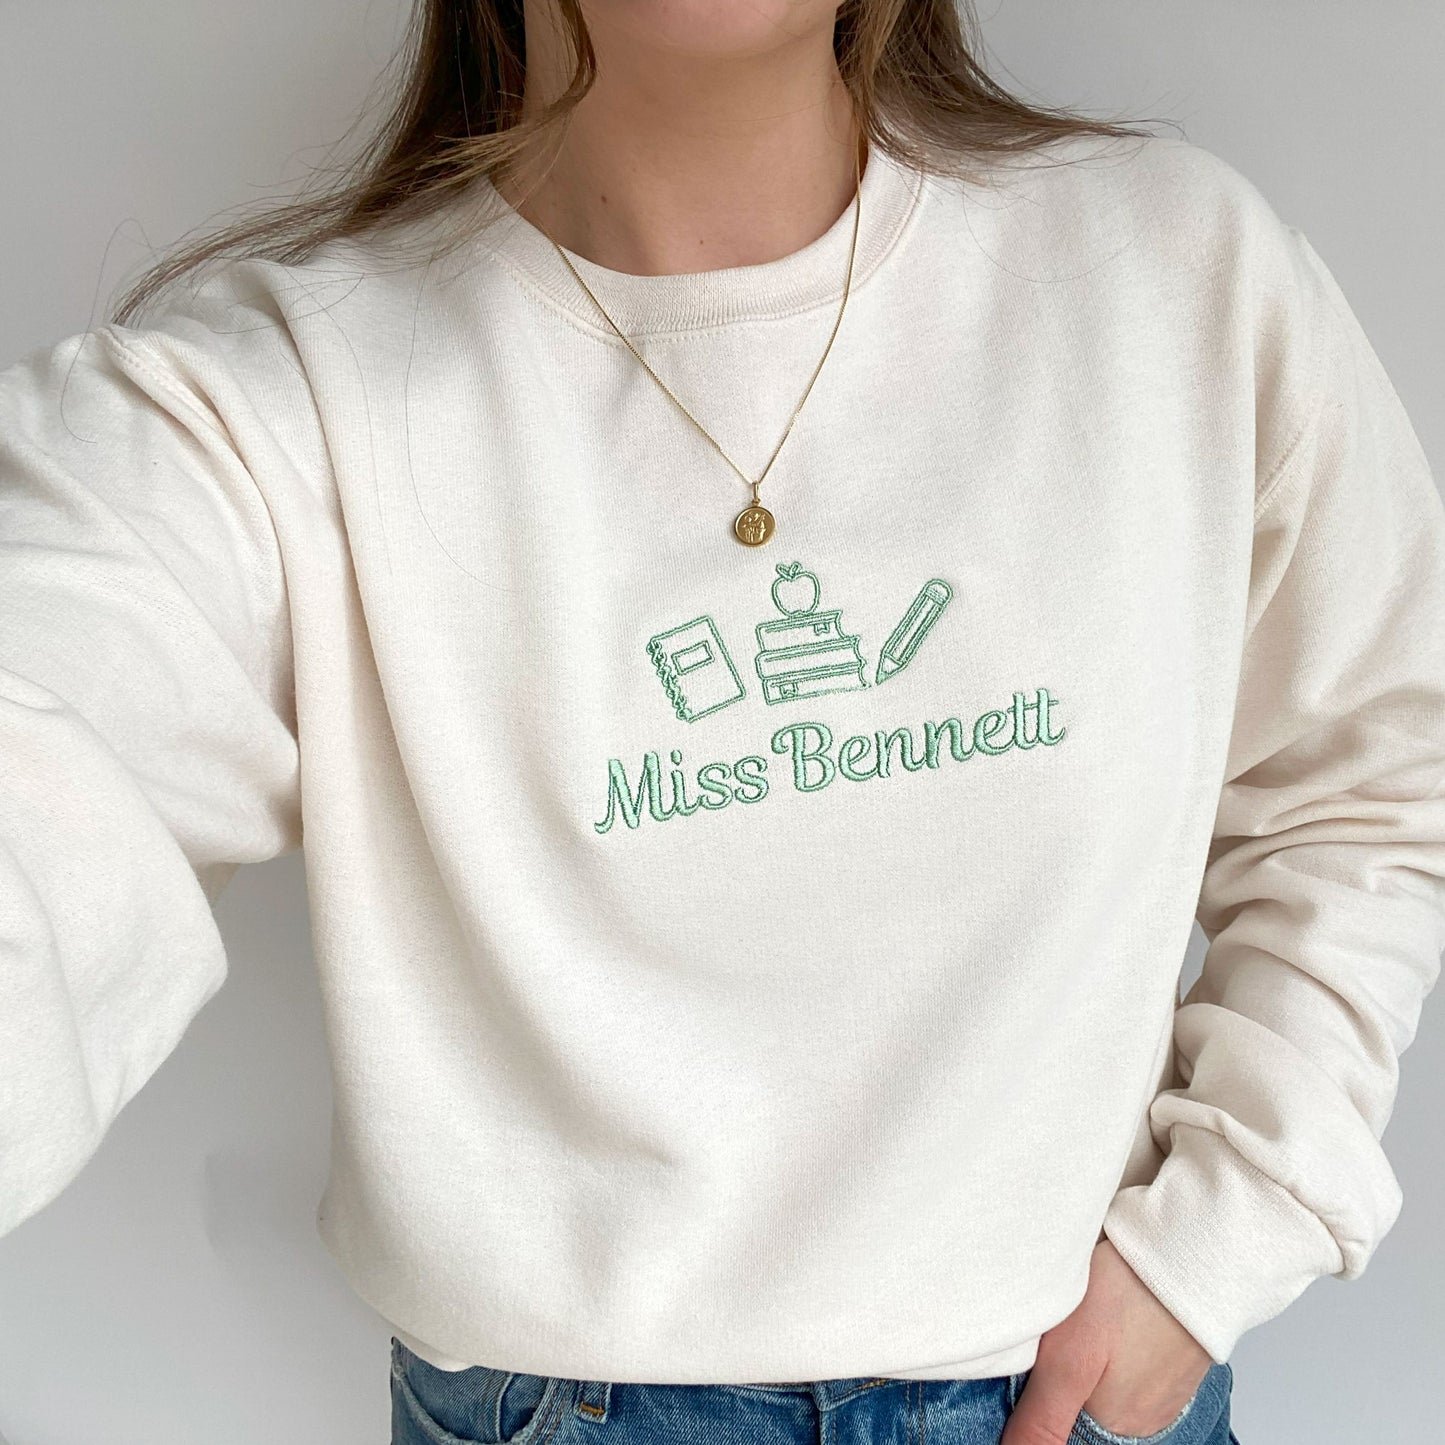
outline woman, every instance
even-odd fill
[[[391,1323],[395,1442],[985,1441],[1225,1445],[1234,1343],[1322,1275],[1357,1276],[1400,1204],[1378,1137],[1445,934],[1445,515],[1402,407],[1323,261],[1240,174],[1195,145],[1023,106],[982,75],[947,0],[779,0],[730,6],[430,0],[398,108],[347,187],[182,255],[129,296],[112,324],[29,357],[0,376],[0,887],[15,925],[0,1000],[4,1229],[58,1194],[226,975],[210,905],[240,863],[305,848],[337,1103],[320,1234],[358,1292]],[[1196,910],[1211,943],[1202,976],[1181,1003],[1178,968]]]

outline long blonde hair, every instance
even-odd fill
[[[260,213],[207,232],[149,267],[125,293],[111,314],[114,321],[129,325],[165,285],[223,255],[247,254],[296,265],[328,241],[360,235],[385,221],[428,217],[482,174],[498,181],[513,170],[527,151],[553,133],[593,84],[597,63],[578,0],[555,0],[575,62],[570,84],[548,109],[524,120],[520,111],[525,69],[523,0],[416,0],[406,36],[381,79],[392,90],[383,120],[355,157],[327,184],[323,170],[288,203],[264,204]],[[1030,150],[1067,135],[1144,136],[1144,129],[1026,103],[993,80],[974,57],[982,49],[972,0],[843,0],[835,20],[834,51],[868,144],[929,171],[959,173],[970,156],[988,159]]]

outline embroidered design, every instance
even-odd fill
[[[969,725],[956,716],[922,723],[922,745],[908,726],[846,737],[834,750],[834,732],[822,721],[788,723],[772,733],[770,751],[791,760],[790,776],[795,793],[815,793],[841,777],[855,784],[888,777],[895,752],[904,771],[938,770],[944,757],[943,737],[947,737],[947,754],[957,761],[1056,744],[1067,734],[1064,726],[1054,727],[1051,712],[1061,700],[1041,686],[1030,700],[1024,692],[1013,692],[1011,708],[985,710]],[[768,796],[767,758],[749,753],[730,764],[724,761],[704,763],[696,772],[697,798],[689,798],[681,750],[670,751],[670,796],[665,800],[661,766],[657,751],[646,751],[636,788],[630,787],[624,762],[615,757],[608,760],[608,794],[605,817],[592,823],[596,833],[606,833],[620,816],[630,830],[640,826],[644,813],[659,822],[703,810],[717,810],[735,801],[753,804]]]
[[[1032,696],[1014,691],[1010,708],[984,710],[968,723],[958,716],[921,723],[921,738],[908,725],[852,735],[835,744],[835,731],[822,721],[795,722],[775,729],[768,746],[788,770],[794,792],[808,794],[828,787],[839,776],[852,784],[895,775],[894,762],[902,773],[937,770],[945,754],[957,761],[1056,744],[1066,733],[1050,716],[1060,700],[1041,686]],[[839,609],[821,610],[818,576],[795,561],[777,565],[770,596],[780,616],[757,624],[755,665],[766,704],[874,686],[908,667],[953,597],[954,587],[938,576],[924,582],[880,650],[873,684],[867,680],[859,636],[844,632]],[[768,797],[768,757],[758,753],[704,763],[690,776],[680,749],[673,748],[666,774],[657,750],[646,750],[634,785],[621,758],[607,760],[608,790],[605,817],[592,823],[596,833],[607,833],[619,818],[632,830],[647,816],[658,822]],[[712,617],[701,615],[649,638],[645,648],[678,718],[692,722],[742,699],[747,691]]]
[[[865,662],[859,650],[859,638],[842,632],[839,609],[817,611],[820,594],[817,576],[796,562],[777,564],[777,574],[771,586],[771,597],[782,617],[757,624],[756,633],[759,649],[754,662],[762,683],[765,702],[773,704],[794,698],[867,687]]]
[[[704,615],[650,638],[645,647],[679,718],[691,722],[743,698],[745,689],[712,618]]]
[[[933,578],[920,589],[904,616],[884,644],[879,656],[875,683],[882,683],[890,676],[906,667],[916,653],[918,646],[941,614],[953,595],[953,588],[943,579]]]

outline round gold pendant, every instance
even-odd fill
[[[734,531],[739,540],[747,545],[754,546],[764,543],[773,535],[775,528],[774,517],[767,508],[755,503],[749,506],[737,515],[734,522]]]

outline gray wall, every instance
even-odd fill
[[[0,1242],[0,1428],[13,1444],[250,1445],[279,1440],[348,1445],[387,1439],[387,1327],[343,1284],[313,1232],[327,1154],[328,1083],[299,857],[242,870],[218,904],[232,975],[157,1075],[124,1110],[92,1163],[58,1200]],[[0,0],[0,180],[6,200],[0,243],[0,363],[88,324],[147,254],[228,207],[296,182],[342,133],[399,35],[400,0],[130,0],[39,4]],[[1162,6],[1146,0],[981,0],[990,60],[1001,79],[1048,103],[1174,118],[1188,138],[1232,161],[1312,240],[1349,295],[1445,481],[1445,279],[1436,234],[1445,192],[1445,116],[1437,87],[1445,62],[1445,19],[1433,1],[1228,0]],[[1246,1335],[1236,1353],[1236,1431],[1245,1445],[1345,1445],[1430,1439],[1436,1427],[1445,1237],[1436,1226],[1445,1194],[1445,1141],[1434,1109],[1445,1052],[1445,1008],[1434,998],[1404,1063],[1400,1100],[1385,1141],[1406,1194],[1402,1217],[1358,1282],[1319,1281],[1279,1319]],[[1197,929],[1184,981],[1198,972]]]

